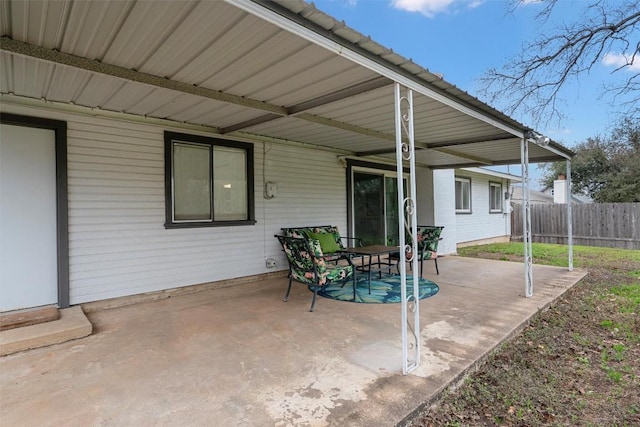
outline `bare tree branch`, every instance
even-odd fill
[[[638,91],[640,72],[635,64],[640,60],[640,3],[631,0],[608,2],[604,0],[594,0],[585,6],[582,14],[576,13],[576,21],[542,33],[538,38],[525,45],[518,56],[499,69],[489,69],[481,79],[482,94],[494,103],[498,101],[506,102],[506,114],[522,113],[531,117],[537,125],[560,121],[564,118],[562,108],[564,104],[563,91],[570,82],[579,81],[581,75],[589,73],[609,55],[623,55],[626,63],[618,64],[611,73],[613,82],[606,82],[603,86],[603,96],[613,90],[616,106],[625,105],[629,111],[637,111],[640,107],[640,95]],[[535,18],[542,24],[548,22],[558,0],[548,0]],[[525,0],[513,0],[510,11],[516,14],[518,8],[524,5]]]

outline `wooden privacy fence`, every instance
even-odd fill
[[[600,203],[578,204],[573,203],[572,207],[573,231],[573,243],[577,245],[595,246],[630,249],[640,249],[640,203]],[[533,242],[546,243],[567,244],[567,206],[563,204],[531,204],[531,230]],[[515,205],[511,216],[512,234],[511,240],[522,241],[523,230],[522,215],[522,205]]]

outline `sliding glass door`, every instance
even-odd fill
[[[398,204],[397,178],[393,177],[385,177],[385,196],[386,202],[385,206],[386,226],[386,244],[390,246],[394,246],[399,244],[398,227],[399,222],[398,215]],[[407,181],[403,179],[403,184],[406,192]]]
[[[353,171],[353,220],[355,237],[361,238],[364,245],[380,244],[385,245],[398,245],[398,239],[397,179],[393,173],[361,171]],[[407,181],[404,179],[405,191]]]
[[[355,236],[362,239],[363,245],[384,244],[385,238],[384,189],[384,177],[381,175],[355,172],[353,177],[354,181],[354,226]]]

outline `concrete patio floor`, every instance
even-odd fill
[[[440,275],[436,277],[432,262],[425,265],[425,276],[440,285],[440,293],[421,302],[422,365],[408,376],[402,376],[400,304],[357,304],[319,298],[314,313],[307,312],[312,295],[304,286],[294,284],[290,301],[282,302],[287,279],[281,278],[190,294],[89,313],[95,333],[85,338],[0,358],[0,424],[4,426],[116,426],[133,425],[214,426],[392,426],[398,424],[474,366],[477,361],[523,326],[534,313],[550,304],[585,275],[584,271],[569,272],[566,268],[534,266],[534,297],[524,298],[523,264],[475,259],[451,256],[439,259]]]

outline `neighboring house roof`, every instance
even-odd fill
[[[532,203],[546,203],[553,204],[554,202],[553,196],[546,194],[542,192],[530,189],[529,191],[530,201]],[[522,186],[516,185],[512,185],[510,189],[511,194],[510,199],[512,203],[522,204],[523,199],[522,190]]]
[[[593,201],[589,196],[577,194],[572,194],[572,201],[575,203],[593,203]],[[545,187],[541,192],[549,196],[553,199],[553,188]]]
[[[546,189],[542,191],[536,191],[530,189],[530,199],[531,203],[554,203],[554,198],[551,189]],[[510,188],[511,196],[511,201],[515,203],[522,203],[522,187],[515,185]],[[585,196],[578,195],[572,194],[572,203],[590,203],[593,201],[591,199]]]
[[[43,100],[73,110],[75,105],[92,108],[95,115],[134,114],[147,120],[164,119],[179,122],[199,130],[233,138],[302,143],[333,150],[342,155],[395,160],[395,123],[394,106],[395,81],[412,90],[417,164],[437,168],[447,168],[520,163],[520,141],[530,128],[485,104],[408,59],[379,44],[305,2],[297,0],[266,1],[254,0],[155,2],[120,1],[112,2],[33,3],[8,0],[9,25],[1,25],[2,74],[12,77],[0,80],[1,101],[37,105]],[[573,156],[571,151],[552,141],[547,147],[529,144],[531,162],[556,161]]]
[[[471,168],[460,168],[459,170],[467,171],[471,172],[485,175],[497,178],[506,179],[512,182],[521,182],[522,178],[519,176],[507,173],[487,169],[483,168],[473,167]]]
[[[576,203],[593,203],[593,199],[585,195],[576,194],[572,194],[572,200]]]

